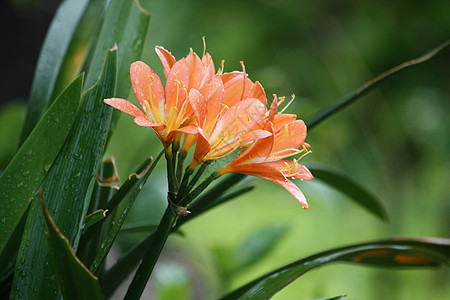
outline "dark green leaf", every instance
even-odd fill
[[[73,35],[80,19],[87,4],[88,0],[66,0],[60,5],[50,26],[41,51],[33,79],[28,107],[25,121],[23,126],[19,146],[23,143],[44,114],[51,102],[55,84],[62,64]]]
[[[401,71],[428,61],[445,50],[450,44],[450,40],[448,40],[421,57],[402,63],[370,80],[364,84],[355,91],[351,93],[317,113],[305,122],[309,131],[318,124],[329,117],[353,103],[364,95],[369,91],[377,86],[395,74],[399,73]]]
[[[238,246],[234,251],[235,265],[236,263],[234,272],[239,272],[252,265],[256,263],[262,259],[274,249],[280,241],[282,237],[286,234],[288,227],[281,225],[276,225],[261,229],[253,233]]]
[[[80,100],[83,76],[79,76],[58,98],[49,109],[42,119],[16,154],[3,173],[0,178],[0,189],[1,193],[0,202],[0,220],[1,224],[0,229],[0,253],[2,252],[7,242],[30,202],[29,201],[41,183],[61,148],[72,126]]]
[[[105,238],[113,220],[114,220],[115,214],[110,217],[111,222],[103,222],[107,214],[110,213],[107,209],[104,209],[115,191],[120,184],[117,170],[114,158],[108,158],[101,163],[89,207],[88,212],[91,215],[96,212],[102,211],[103,212],[96,221],[96,222],[84,227],[83,232],[78,249],[77,254],[86,266],[90,266],[92,263],[100,247],[102,240]]]
[[[150,161],[148,166],[142,172],[138,174],[134,173],[130,176],[129,181],[133,180],[134,182],[128,189],[126,194],[125,203],[119,218],[115,221],[110,230],[107,236],[103,242],[97,255],[94,261],[90,267],[90,269],[94,274],[98,272],[99,268],[103,263],[116,237],[119,232],[122,225],[126,217],[136,198],[142,189],[147,180],[149,176],[152,172],[157,163],[165,151],[165,148],[158,156],[153,163]],[[121,191],[119,189],[118,193]]]
[[[247,186],[239,188],[234,191],[221,195],[226,191],[233,186],[243,181],[244,179],[250,177],[240,174],[231,174],[219,182],[208,190],[189,206],[190,215],[179,219],[171,232],[179,232],[179,227],[186,222],[205,212],[209,209],[214,207],[254,189],[254,186]],[[149,246],[151,244],[152,234],[120,259],[112,268],[108,270],[101,276],[102,288],[105,295],[110,296],[118,286],[135,268],[145,253],[145,251]],[[121,189],[126,185],[124,184]]]
[[[129,224],[122,226],[122,227],[120,231],[122,233],[127,233],[125,234],[132,233],[150,233],[155,231],[158,225],[158,223],[150,222],[137,222]]]
[[[290,283],[308,271],[317,267],[334,262],[347,262],[359,264],[368,264],[376,266],[389,267],[432,267],[448,265],[450,256],[450,239],[430,239],[394,239],[375,241],[367,243],[348,246],[325,251],[294,262],[264,275],[228,294],[221,299],[227,300],[244,299],[268,299]]]
[[[52,95],[52,99],[54,99],[68,83],[72,81],[75,76],[79,74],[86,59],[88,53],[91,48],[94,41],[93,39],[101,24],[103,14],[106,7],[106,0],[89,0],[89,3],[85,7],[84,12],[79,21],[66,52],[58,74]]]
[[[56,275],[61,288],[64,299],[72,300],[85,299],[103,299],[99,281],[81,262],[76,256],[72,249],[68,240],[61,232],[56,225],[50,215],[45,205],[43,198],[40,197],[41,208],[47,231],[46,233],[48,245],[50,250],[51,258]]]
[[[95,224],[100,221],[106,217],[106,211],[102,209],[100,209],[86,216],[83,224],[83,228],[87,228]]]
[[[366,189],[343,174],[335,170],[333,170],[327,167],[308,166],[315,178],[324,182],[348,196],[353,201],[384,221],[388,220],[387,212],[379,199]]]
[[[129,69],[131,63],[140,57],[143,47],[147,31],[150,18],[149,14],[141,7],[138,1],[131,1],[111,0],[95,47],[94,54],[87,73],[85,84],[88,87],[94,84],[97,77],[101,70],[106,52],[116,44],[120,51],[118,59],[118,83],[115,97],[126,98],[131,86],[130,82]]]
[[[112,111],[111,107],[103,103],[103,99],[114,95],[116,79],[117,57],[117,49],[113,49],[108,52],[103,71],[96,84],[84,93],[82,103],[68,137],[59,155],[42,184],[44,197],[48,208],[61,232],[67,237],[72,247],[76,251],[81,234],[83,221],[90,201],[99,166],[106,142]],[[59,288],[54,279],[54,270],[49,264],[50,254],[43,233],[43,222],[38,201],[34,201],[30,210],[20,248],[15,273],[12,292],[14,297],[19,293],[31,295],[38,299],[45,299],[52,298],[59,294]]]

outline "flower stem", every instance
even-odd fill
[[[177,218],[177,216],[172,209],[170,202],[169,204],[155,233],[154,233],[152,242],[142,260],[128,289],[124,299],[129,300],[140,299],[149,278],[164,246],[170,232]]]
[[[222,175],[218,172],[214,172],[208,177],[191,192],[187,195],[181,199],[181,201],[177,204],[180,206],[186,206],[199,195],[202,191],[206,189],[212,181],[220,177]]]
[[[174,166],[173,168],[174,162],[174,158],[172,152],[171,147],[170,147],[166,150],[165,155],[167,163],[167,169],[168,185],[169,195],[168,193],[169,200],[174,200],[178,186],[178,185],[174,172]]]
[[[180,150],[178,153],[178,157],[176,171],[176,176],[178,181],[180,182],[181,178],[182,170],[183,170],[183,166],[185,159],[187,155],[187,153],[184,149],[180,149]]]

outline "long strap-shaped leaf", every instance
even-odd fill
[[[150,174],[153,172],[154,168],[161,157],[165,150],[163,150],[156,159],[149,167],[145,169],[144,174],[135,174],[131,175],[138,179],[135,183],[130,189],[128,194],[126,198],[125,204],[119,217],[117,221],[115,221],[102,244],[90,268],[93,273],[97,273],[100,267],[103,263],[108,253],[111,248],[114,241],[125,219],[135,200],[145,184]]]
[[[23,143],[44,114],[51,102],[55,84],[68,47],[70,43],[79,21],[87,4],[88,0],[66,0],[59,7],[51,24],[44,42],[39,58],[33,79],[32,87],[26,115],[19,143],[20,146]]]
[[[29,204],[30,199],[38,188],[56,157],[66,138],[73,123],[78,107],[80,101],[83,76],[80,76],[63,92],[49,109],[42,119],[16,154],[5,170],[0,178],[0,225],[0,253],[2,252],[11,235]]]
[[[103,103],[103,99],[114,96],[116,80],[117,60],[117,49],[113,49],[108,52],[102,73],[96,84],[84,93],[82,103],[66,142],[61,150],[60,154],[50,170],[42,185],[44,198],[57,226],[67,238],[76,252],[82,226],[94,185],[98,168],[103,154],[112,112],[112,108]],[[31,295],[37,299],[48,299],[59,293],[59,287],[54,278],[55,273],[50,262],[50,254],[43,233],[43,222],[38,201],[33,202],[29,213],[16,265],[12,291],[12,298],[19,298],[20,294]]]
[[[448,40],[443,43],[431,51],[424,55],[415,59],[410,60],[403,63],[381,74],[367,82],[355,91],[349,94],[340,100],[319,112],[305,122],[309,130],[332,115],[346,107],[364,95],[369,91],[374,88],[387,79],[403,70],[411,67],[428,61],[446,49],[450,44],[450,40]]]
[[[338,248],[322,252],[297,261],[266,274],[234,291],[220,299],[225,300],[248,299],[268,299],[290,283],[308,271],[323,265],[334,262],[348,262],[358,264],[369,264],[374,266],[391,267],[435,267],[449,264],[450,254],[450,240],[446,239],[392,239],[376,241]]]
[[[364,187],[358,184],[344,174],[328,167],[315,165],[307,167],[311,171],[315,178],[321,180],[332,187],[346,195],[357,204],[364,208],[379,218],[384,221],[388,221],[387,212],[379,199]]]
[[[63,235],[54,222],[48,211],[43,199],[41,190],[40,200],[41,208],[45,224],[47,230],[46,234],[52,261],[58,281],[60,285],[64,299],[69,300],[87,299],[98,300],[103,299],[99,281],[81,262],[76,256],[71,247],[67,238]]]

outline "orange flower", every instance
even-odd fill
[[[193,134],[185,138],[183,149],[186,153],[197,139],[197,144],[193,160],[190,167],[194,168],[203,161],[214,160],[224,157],[242,145],[271,134],[261,129],[264,125],[263,120],[265,115],[267,99],[264,90],[258,82],[253,83],[247,76],[242,61],[243,72],[234,72],[221,74],[222,70],[208,83],[204,85],[198,90],[190,90],[189,99],[196,117],[194,122],[195,126],[189,126],[184,132]],[[260,130],[251,129],[256,128]]]
[[[277,103],[275,99],[271,107],[271,112],[264,130],[271,132],[270,136],[257,140],[244,150],[231,162],[217,171],[220,175],[228,173],[238,173],[256,176],[270,180],[282,186],[292,194],[302,205],[305,209],[308,208],[308,204],[303,194],[300,190],[288,177],[304,180],[312,180],[313,177],[309,170],[295,159],[292,161],[282,159],[299,153],[306,152],[305,140],[307,131],[306,126],[302,120],[295,120],[295,115],[284,115],[282,114],[274,115],[273,111],[276,111]]]
[[[138,126],[152,127],[162,142],[165,147],[171,143],[174,137],[175,133],[184,131],[183,129],[191,123],[194,117],[192,107],[189,102],[189,96],[190,92],[199,90],[213,78],[215,71],[211,56],[207,53],[200,59],[192,50],[188,56],[177,61],[170,52],[161,47],[156,47],[156,51],[164,67],[164,72],[167,78],[165,87],[164,88],[158,75],[148,66],[144,62],[139,61],[132,63],[130,69],[130,74],[133,91],[139,103],[143,110],[142,110],[128,100],[116,98],[105,99],[104,102],[134,117],[134,121]]]

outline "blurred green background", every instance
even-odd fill
[[[299,183],[311,206],[306,212],[282,187],[263,180],[254,180],[255,190],[183,226],[183,236],[172,236],[150,285],[150,294],[161,299],[212,299],[272,269],[317,252],[348,244],[389,237],[421,237],[425,236],[450,237],[450,160],[449,156],[450,142],[449,110],[450,102],[450,50],[427,63],[402,72],[349,108],[314,128],[306,137],[313,153],[303,159],[303,163],[317,163],[336,167],[379,196],[389,212],[390,223],[383,223],[353,203],[349,199],[318,181]],[[373,77],[402,62],[422,55],[450,37],[450,1],[268,1],[208,1],[142,0],[142,5],[152,14],[149,32],[142,59],[162,76],[162,68],[154,50],[155,45],[164,46],[179,59],[188,53],[190,47],[199,54],[203,52],[202,36],[206,36],[207,50],[212,56],[217,67],[225,59],[225,72],[240,70],[239,61],[243,60],[250,78],[261,82],[268,95],[290,96],[295,93],[295,100],[286,112],[293,113],[306,120],[318,111],[357,88]],[[277,294],[273,299],[302,299],[348,295],[348,299],[450,299],[450,273],[448,269],[403,271],[359,267],[340,264],[316,270],[299,279]],[[159,154],[161,145],[151,130],[134,125],[130,116],[122,115],[106,154],[115,156],[121,179],[125,179],[146,156]],[[3,100],[9,100],[0,107],[0,168],[4,168],[14,154],[26,103],[12,98],[26,98],[30,83],[22,73],[33,72],[35,60],[25,66],[19,62],[12,71],[2,70],[2,79],[11,77],[28,85],[13,97],[6,91],[10,86],[2,84]],[[165,206],[165,165],[161,163],[157,174],[153,175],[136,203],[129,221],[158,220]],[[260,261],[239,272],[225,272],[237,263],[230,253],[240,251],[241,244],[250,236],[266,236],[276,230],[277,234],[270,252]],[[8,1],[9,8],[22,20],[36,17],[32,12],[50,17],[58,1]],[[122,236],[117,250],[124,250],[135,244],[140,235]],[[9,33],[17,41],[30,41],[33,30],[19,27],[16,35]],[[8,65],[3,52],[2,67]]]

